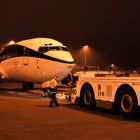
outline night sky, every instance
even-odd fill
[[[84,54],[82,46],[87,44],[90,46],[90,50],[87,51],[88,55],[87,65],[109,65],[113,63],[119,66],[140,66],[140,4],[140,0],[74,0],[11,0],[5,0],[0,2],[0,44],[13,40],[17,41],[30,38],[39,37],[47,37],[52,38],[58,40],[66,45],[70,50],[74,57],[76,63],[81,66],[84,65]]]

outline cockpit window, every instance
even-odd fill
[[[38,51],[42,53],[43,53],[44,50],[43,47],[40,47]]]
[[[44,53],[48,51],[48,47],[40,47],[38,51],[42,53]]]
[[[45,46],[43,47],[39,47],[39,50],[38,51],[42,53],[44,53],[50,51],[67,51],[69,50],[65,47],[61,46]]]
[[[61,50],[59,46],[52,46],[50,47],[46,46],[44,47],[40,47],[38,51],[42,53],[44,53],[50,51],[60,51]]]
[[[59,46],[51,46],[50,48],[49,46],[49,51],[58,51],[59,50],[60,51],[61,50]]]
[[[69,50],[65,47],[61,47],[61,48],[63,51],[67,51]]]

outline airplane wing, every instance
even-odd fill
[[[72,71],[72,72],[76,72],[85,70],[85,68],[86,67],[82,66],[75,65],[75,66]],[[97,66],[87,66],[88,70],[98,70],[100,68]]]

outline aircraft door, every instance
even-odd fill
[[[25,47],[23,49],[23,65],[28,65],[29,63],[29,56],[28,58],[30,49]]]

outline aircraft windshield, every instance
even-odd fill
[[[63,46],[59,47],[61,46],[46,46],[42,47],[39,47],[39,50],[38,51],[42,53],[44,53],[50,51],[67,51],[69,50],[65,47],[61,47]]]
[[[49,46],[49,51],[54,51],[61,50],[59,46],[51,46],[50,48]]]
[[[44,53],[48,51],[48,47],[40,47],[38,51],[42,53]]]

